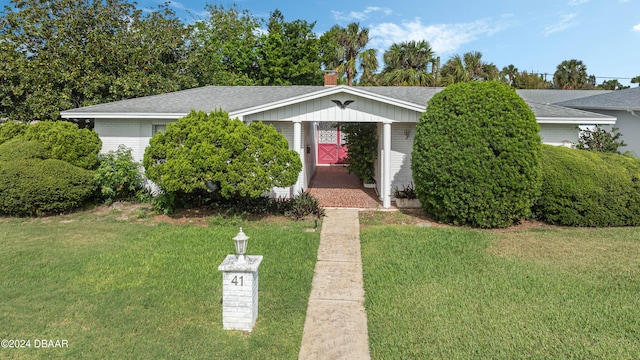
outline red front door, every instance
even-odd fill
[[[346,138],[340,131],[339,127],[334,127],[332,123],[326,122],[319,123],[318,134],[318,164],[346,164],[345,160],[347,155]]]

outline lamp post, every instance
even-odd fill
[[[243,231],[241,227],[238,233],[233,239],[235,244],[235,248],[239,264],[240,263],[245,261],[244,253],[245,255],[247,247],[249,237],[243,232]]]

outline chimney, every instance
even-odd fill
[[[325,70],[324,73],[324,86],[337,86],[337,72],[334,70]]]

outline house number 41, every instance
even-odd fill
[[[237,277],[239,276],[234,276],[234,277],[231,281],[231,283],[237,286],[243,286],[243,276]]]

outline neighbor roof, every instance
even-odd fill
[[[607,93],[574,99],[558,103],[558,105],[578,108],[583,109],[623,110],[640,110],[640,87],[635,87],[627,89],[612,91]]]

